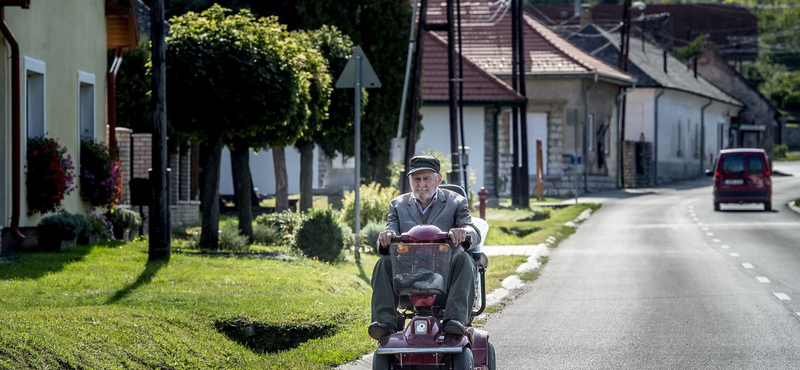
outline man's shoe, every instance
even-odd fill
[[[458,335],[464,335],[466,328],[464,324],[458,318],[454,317],[449,319],[444,326],[444,331],[449,334]]]
[[[394,325],[390,323],[382,323],[374,322],[369,325],[368,330],[369,336],[376,340],[380,340],[381,338],[396,332]]]

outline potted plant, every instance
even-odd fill
[[[93,245],[98,244],[108,239],[112,238],[112,224],[103,216],[89,211],[86,216],[89,226],[89,236],[87,242],[88,244]]]
[[[74,190],[73,176],[74,170],[72,160],[65,147],[60,145],[55,139],[44,137],[35,137],[27,141],[26,157],[27,161],[26,165],[27,175],[26,179],[27,191],[26,197],[28,205],[28,216],[37,213],[44,214],[59,210],[64,197]]]
[[[112,226],[113,234],[115,238],[131,241],[138,235],[138,230],[142,224],[142,220],[140,216],[137,212],[123,208],[112,208],[106,215]]]
[[[91,139],[84,137],[81,140],[80,171],[80,193],[81,197],[95,207],[105,207],[109,208],[119,204],[120,198],[122,193],[121,180],[119,169],[119,162],[113,159],[106,146]]]
[[[38,240],[38,244],[41,249],[49,251],[58,251],[74,247],[79,233],[81,232],[81,225],[77,222],[73,216],[67,213],[59,213],[46,216],[41,220],[37,226]]]

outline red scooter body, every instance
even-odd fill
[[[490,349],[488,332],[468,326],[464,335],[454,335],[445,333],[437,315],[444,307],[435,307],[436,295],[446,295],[449,275],[451,247],[447,243],[447,234],[433,225],[418,225],[402,235],[397,243],[393,243],[390,248],[394,278],[394,290],[401,298],[401,303],[406,296],[411,304],[401,304],[402,308],[414,312],[405,314],[407,324],[404,330],[380,339],[373,361],[373,369],[401,369],[419,366],[431,366],[453,365],[453,370],[467,370],[480,369],[493,370],[495,366],[489,366],[489,351],[493,361],[493,349]],[[479,314],[485,306],[485,295],[482,302],[481,310],[472,314]],[[473,361],[464,361],[463,356],[469,356]],[[480,268],[481,279],[484,271]],[[472,366],[464,365],[472,362]]]

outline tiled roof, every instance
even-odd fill
[[[646,41],[642,51],[640,40],[631,40],[631,47],[629,51],[629,71],[638,77],[637,87],[663,87],[688,92],[738,106],[742,106],[741,102],[727,94],[699,75],[695,79],[693,71],[687,68],[685,64],[670,54],[667,54],[667,72],[664,71],[664,50]],[[619,34],[611,34],[593,25],[588,25],[571,38],[575,44],[584,47],[586,51],[611,63],[617,63],[619,52]]]
[[[534,75],[573,74],[587,74],[597,72],[600,76],[625,85],[632,83],[633,77],[586,53],[526,14],[524,18],[525,51],[528,57],[525,62],[526,73]],[[462,3],[461,8],[464,55],[488,72],[495,74],[511,75],[511,12],[491,22],[487,22],[497,10],[486,2],[478,3]],[[446,22],[446,7],[430,5],[427,15],[429,23]],[[447,32],[440,32],[441,36]]]
[[[441,38],[430,32],[426,32],[424,39],[423,68],[422,81],[422,94],[424,102],[443,102],[449,100],[448,79],[448,54],[447,43]],[[464,77],[463,96],[465,102],[508,102],[521,101],[525,98],[517,93],[502,81],[486,72],[465,57],[463,61],[464,70],[463,77]],[[456,70],[458,67],[458,61],[456,61]]]

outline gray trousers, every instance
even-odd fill
[[[460,247],[455,247],[451,256],[447,300],[445,305],[444,320],[456,317],[460,319],[462,323],[466,324],[470,321],[473,304],[475,300],[475,266],[472,257]],[[399,301],[399,296],[395,295],[392,284],[393,280],[393,275],[390,255],[380,257],[374,268],[371,283],[373,290],[371,305],[373,322],[394,324],[398,315],[397,309]]]

